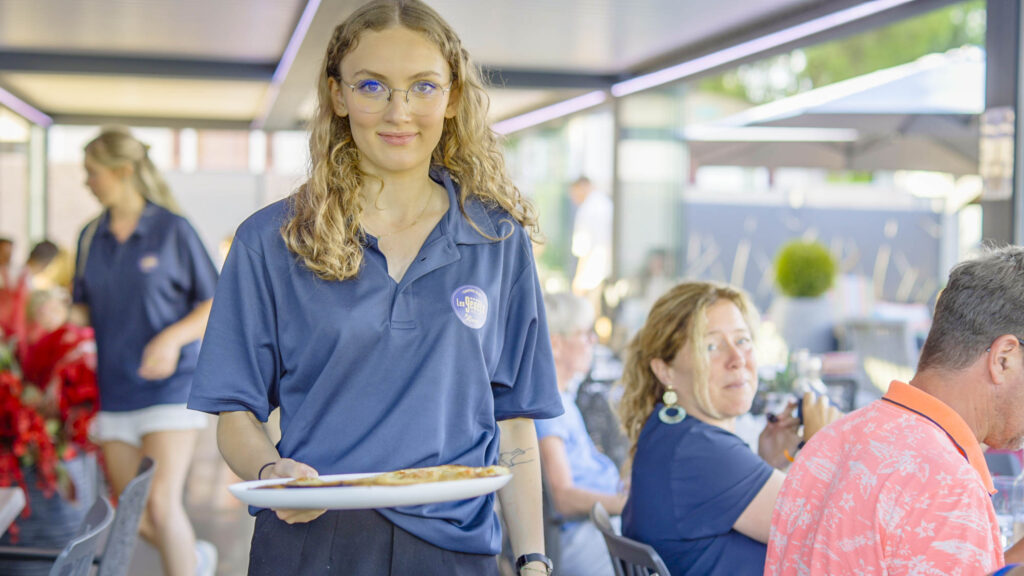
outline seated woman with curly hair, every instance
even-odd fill
[[[676,285],[655,303],[646,323],[629,345],[623,382],[625,390],[619,410],[632,446],[632,476],[630,494],[622,516],[623,535],[653,545],[674,575],[763,574],[772,511],[790,459],[800,445],[800,421],[788,410],[770,420],[760,437],[757,455],[734,433],[736,419],[749,411],[758,384],[754,337],[758,314],[746,295],[733,287],[703,282],[689,282]],[[805,440],[840,415],[825,399],[806,396],[803,400],[803,436]]]

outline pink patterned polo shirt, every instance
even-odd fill
[[[851,575],[878,576],[911,575],[962,576],[988,573],[1004,564],[996,517],[989,495],[995,491],[978,442],[965,422],[952,408],[919,389],[895,380],[884,398],[850,414],[818,433],[803,449],[786,478],[773,513],[765,575],[771,576],[794,575]]]

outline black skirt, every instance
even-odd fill
[[[257,514],[250,552],[249,576],[343,576],[441,576],[498,576],[495,556],[456,552],[437,547],[397,527],[375,510],[349,510],[329,511],[310,523],[288,524],[278,519],[272,510],[262,510]]]

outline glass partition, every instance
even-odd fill
[[[725,71],[626,96],[606,108],[584,112],[509,136],[508,159],[515,182],[536,199],[549,243],[541,258],[545,266],[569,276],[573,263],[566,244],[571,233],[573,205],[568,201],[568,184],[584,169],[579,157],[617,159],[614,187],[619,227],[614,253],[616,274],[604,296],[615,317],[630,332],[642,322],[653,299],[679,278],[704,278],[741,285],[753,295],[760,310],[768,310],[775,298],[774,259],[780,244],[794,238],[816,239],[827,246],[839,263],[840,275],[833,297],[841,314],[855,317],[903,305],[928,310],[950,266],[979,245],[978,115],[984,110],[986,8],[983,0],[970,0],[845,37],[746,63]],[[573,138],[574,126],[603,120],[613,138]]]
[[[31,144],[34,134],[30,123],[5,107],[0,106],[0,237],[10,238],[14,243],[12,264],[16,270],[27,255],[33,231],[30,225],[31,186],[30,173]]]

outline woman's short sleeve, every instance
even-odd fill
[[[262,255],[236,238],[225,263],[217,288],[188,403],[189,408],[211,413],[248,410],[265,422],[275,405],[280,362],[272,287]]]
[[[679,529],[684,538],[700,538],[723,534],[729,531],[771,476],[773,468],[751,450],[741,439],[730,433],[709,426],[703,430],[695,431],[676,447],[671,476],[672,497]]]
[[[179,233],[179,248],[181,260],[188,269],[188,276],[191,282],[188,296],[193,306],[210,299],[214,296],[218,278],[216,269],[197,232],[186,220],[181,219]]]
[[[521,417],[536,419],[551,418],[564,413],[558,391],[553,358],[541,292],[532,260],[514,283],[509,294],[509,304],[505,320],[504,343],[492,380],[495,416],[499,420]]]

